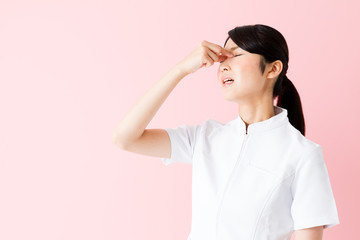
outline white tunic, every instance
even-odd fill
[[[329,228],[340,223],[326,165],[324,161],[321,146],[306,138],[294,127],[289,122],[286,109],[274,105],[275,116],[263,121],[250,124],[246,134],[246,126],[240,115],[226,124],[208,118],[202,125],[190,126],[185,124],[174,128],[166,128],[171,141],[171,158],[161,158],[162,162],[166,165],[176,162],[184,162],[192,164],[192,215],[191,230],[187,240],[290,240],[293,231],[300,229],[324,225]]]

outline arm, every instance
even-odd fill
[[[116,127],[113,133],[113,140],[115,144],[122,148],[126,148],[130,144],[142,136],[146,127],[170,93],[186,74],[181,71],[180,69],[175,66],[169,71],[157,82],[142,96],[136,102]]]
[[[177,64],[149,89],[144,95],[140,97],[127,114],[122,119],[113,132],[113,141],[116,145],[125,150],[142,154],[159,157],[170,157],[171,149],[170,139],[167,133],[164,129],[145,129],[160,107],[171,92],[180,81],[187,75],[196,71],[204,66],[209,67],[216,61],[221,61],[233,55],[227,50],[218,45],[203,40],[189,55]]]
[[[319,227],[314,227],[310,228],[300,229],[295,231],[294,230],[295,236],[294,240],[322,240],[323,234],[323,226],[317,226]]]

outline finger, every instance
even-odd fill
[[[215,58],[214,55],[211,55],[212,59],[216,62],[219,62],[224,61],[229,57],[223,54],[221,52],[218,56],[217,54]],[[210,50],[209,51],[210,53]]]
[[[209,66],[213,65],[214,62],[210,56],[206,53],[203,59],[203,66],[207,67],[211,67]]]
[[[229,57],[220,53],[221,54],[217,55],[210,50],[207,52],[209,53],[209,57],[211,57],[212,58],[214,62],[220,62],[224,61]]]
[[[211,66],[215,63],[214,62],[218,61],[219,57],[216,53],[213,52],[209,49],[207,49],[204,58],[205,56],[206,63],[207,61],[206,67],[210,67]]]
[[[221,48],[220,56],[221,55],[226,55],[228,57],[233,57],[234,55],[234,54],[224,48]]]
[[[203,63],[204,61],[203,66],[207,67],[211,67],[209,66],[213,65],[213,62],[210,57],[207,56],[207,58],[206,56],[204,60]]]
[[[213,52],[209,49],[208,49],[207,53],[209,57],[210,57],[213,62],[215,62],[219,61],[219,58],[221,55],[220,56]]]
[[[218,55],[225,55],[229,57],[233,57],[234,56],[231,52],[220,46],[216,44],[209,42],[205,40],[204,39],[201,43],[202,45],[207,47]]]
[[[211,66],[211,65],[208,60],[204,59],[203,62],[202,67],[207,67]]]
[[[225,61],[228,57],[225,55],[220,55],[219,58],[218,62],[219,61],[220,62]]]

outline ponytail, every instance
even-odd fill
[[[292,82],[288,79],[286,75],[283,75],[281,80],[276,82],[276,86],[274,88],[274,96],[278,96],[277,106],[287,109],[288,113],[289,122],[305,136],[305,122],[300,97],[295,87]]]

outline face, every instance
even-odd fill
[[[255,101],[262,98],[265,93],[269,93],[270,88],[269,83],[271,81],[266,81],[265,70],[264,75],[261,72],[260,65],[261,55],[248,52],[237,46],[230,37],[225,46],[225,48],[233,53],[235,57],[229,57],[220,63],[217,74],[219,84],[220,84],[224,98],[228,100],[236,102],[243,101]],[[234,81],[224,85],[222,79],[225,77],[231,77]]]

